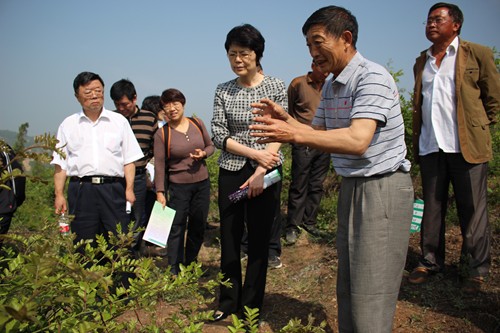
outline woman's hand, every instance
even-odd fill
[[[247,193],[248,198],[253,198],[263,193],[264,178],[266,171],[267,170],[261,167],[257,167],[257,168],[254,173],[244,184],[239,187],[243,188],[247,186],[249,187],[248,194]]]
[[[162,204],[162,208],[164,209],[166,205],[167,202],[166,197],[164,193],[165,192],[157,192],[156,195],[157,199],[156,200],[160,203]]]
[[[277,165],[280,161],[280,158],[278,153],[272,152],[265,150],[256,150],[252,159],[256,161],[261,167],[267,170],[269,170],[277,166]]]
[[[203,159],[207,157],[207,153],[204,150],[200,149],[195,149],[194,153],[190,153],[190,157],[194,160],[198,161]]]

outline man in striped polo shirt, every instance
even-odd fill
[[[331,153],[333,164],[337,173],[343,177],[338,202],[338,222],[337,239],[338,261],[337,290],[339,332],[391,332],[393,318],[406,257],[412,213],[413,189],[409,173],[410,163],[405,157],[404,125],[400,107],[398,90],[392,77],[383,67],[364,58],[356,49],[358,29],[356,18],[345,8],[330,6],[318,10],[310,16],[302,28],[311,56],[323,72],[332,72],[333,76],[323,87],[322,99],[312,124],[314,129],[298,122],[276,104],[266,99],[252,105],[257,113],[267,116],[255,118],[260,124],[251,126],[254,136],[264,138],[259,142],[291,142],[308,146]]]
[[[114,102],[117,112],[121,113],[129,122],[136,138],[142,150],[144,157],[134,163],[136,168],[134,183],[134,192],[137,199],[132,208],[134,223],[134,230],[145,226],[149,217],[146,214],[147,175],[146,170],[146,166],[153,156],[154,139],[154,135],[158,127],[156,115],[152,111],[142,110],[137,106],[137,95],[136,90],[132,82],[126,79],[121,79],[113,84],[110,90],[111,97]],[[142,238],[142,233],[137,233],[134,237],[134,243],[131,245],[135,253],[138,255]]]

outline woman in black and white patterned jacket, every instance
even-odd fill
[[[279,205],[281,184],[274,184],[264,190],[263,186],[265,174],[277,168],[281,169],[283,158],[279,143],[259,144],[250,134],[249,126],[254,118],[250,104],[259,101],[263,98],[270,98],[286,109],[287,105],[286,87],[283,81],[272,77],[262,75],[260,62],[263,55],[265,40],[257,29],[247,23],[233,28],[226,36],[225,47],[231,68],[238,77],[230,81],[218,85],[215,93],[213,118],[211,123],[214,145],[222,151],[218,163],[220,168],[218,181],[219,195],[218,199],[221,225],[221,270],[225,277],[232,284],[231,288],[221,286],[218,310],[214,314],[214,321],[221,320],[234,313],[241,314],[245,306],[261,309],[264,296],[268,259],[268,246],[274,218]],[[248,261],[244,284],[242,280],[240,254],[240,244],[246,221],[248,236]],[[229,200],[229,195],[248,185],[248,194],[246,199],[234,203]]]

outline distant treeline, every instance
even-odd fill
[[[14,145],[17,139],[18,133],[17,131],[5,130],[0,130],[0,139],[4,139],[10,146]],[[26,141],[26,145],[29,146],[33,144],[34,142],[34,137],[28,136],[25,137]]]

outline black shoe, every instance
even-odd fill
[[[298,234],[296,230],[294,229],[288,229],[285,236],[286,243],[287,245],[291,245],[295,244],[298,238]]]
[[[217,322],[223,320],[228,317],[229,314],[221,311],[219,310],[218,310],[214,313],[212,322]]]
[[[268,261],[268,267],[275,269],[281,268],[282,266],[282,264],[281,260],[279,256],[269,256]]]
[[[305,230],[310,234],[315,237],[320,237],[324,236],[325,232],[317,228],[316,225],[307,225],[305,224],[301,227]]]

